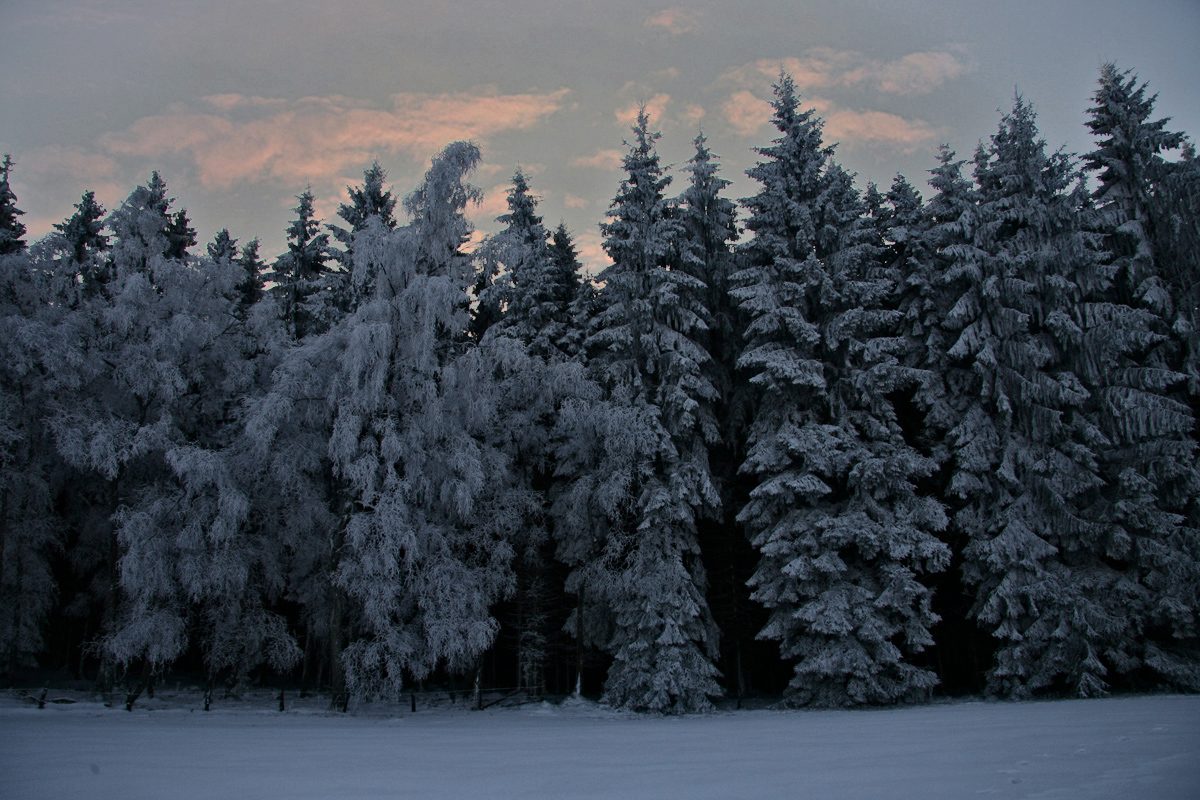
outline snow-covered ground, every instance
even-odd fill
[[[283,714],[269,709],[269,698],[216,705],[210,713],[195,709],[196,695],[172,700],[169,694],[129,713],[91,701],[37,708],[8,696],[0,701],[0,798],[170,799],[205,798],[569,798],[1143,798],[1153,800],[1200,797],[1200,696],[1163,696],[1014,704],[965,702],[873,711],[745,711],[679,718],[651,718],[618,714],[590,704],[527,706],[478,712],[444,708],[408,714],[397,708],[337,716],[302,705]]]

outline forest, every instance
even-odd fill
[[[965,694],[1010,698],[1200,689],[1200,165],[1191,141],[1154,115],[1155,96],[1134,72],[1104,65],[1086,114],[1095,149],[1081,156],[1047,149],[1032,104],[1020,95],[969,159],[941,147],[923,188],[904,178],[859,189],[788,74],[779,74],[772,104],[776,137],[756,150],[755,195],[735,202],[703,135],[677,171],[663,164],[644,108],[626,143],[622,177],[600,231],[611,263],[593,278],[583,273],[570,230],[546,226],[529,175],[515,171],[500,232],[474,244],[465,211],[482,196],[469,179],[481,156],[476,143],[452,142],[433,159],[421,185],[399,197],[375,162],[328,223],[316,217],[312,193],[299,194],[284,253],[272,259],[223,230],[203,247],[157,171],[111,212],[86,190],[70,217],[30,242],[9,179],[20,163],[5,155],[0,179],[0,679],[11,685],[76,682],[123,694],[128,707],[169,673],[217,687],[276,686],[326,694],[335,709],[424,687],[502,687],[534,697],[578,693],[636,712],[685,713],[758,696],[813,707],[883,705]]]

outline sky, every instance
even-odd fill
[[[514,168],[526,170],[548,226],[566,222],[592,270],[604,262],[598,228],[622,177],[619,161],[640,103],[663,134],[658,149],[681,191],[696,132],[703,130],[736,199],[757,189],[744,172],[773,137],[768,100],[781,67],[794,76],[804,103],[818,110],[840,162],[866,183],[889,184],[898,171],[923,188],[940,142],[967,158],[991,134],[1018,91],[1033,104],[1047,145],[1079,154],[1092,146],[1083,123],[1100,68],[1107,60],[1134,71],[1159,95],[1157,113],[1194,138],[1200,133],[1200,0],[991,0],[746,0],[737,3],[546,0],[337,0],[0,0],[0,149],[14,158],[12,181],[31,239],[46,234],[90,188],[110,211],[157,168],[205,243],[223,226],[242,242],[258,236],[268,257],[281,253],[297,195],[310,186],[324,221],[334,222],[338,204],[376,158],[399,196],[416,187],[433,154],[453,139],[475,139],[485,154],[473,181],[486,195],[471,215],[481,232],[494,232]]]

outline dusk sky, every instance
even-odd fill
[[[473,218],[484,231],[495,230],[509,176],[519,163],[529,174],[548,226],[564,219],[593,266],[601,256],[598,226],[621,178],[619,155],[640,101],[663,133],[659,151],[671,165],[687,161],[697,129],[703,127],[737,198],[755,191],[743,172],[772,137],[766,100],[780,67],[793,73],[805,102],[819,109],[841,161],[860,178],[887,185],[898,170],[922,188],[940,141],[969,158],[979,140],[991,135],[1017,89],[1034,104],[1046,142],[1079,153],[1091,147],[1083,123],[1101,64],[1110,60],[1137,72],[1159,94],[1158,111],[1191,136],[1200,133],[1200,2],[1193,0],[1030,2],[864,2],[856,0],[662,3],[513,0],[415,3],[374,0],[192,0],[0,0],[0,150],[14,157],[13,183],[32,239],[69,214],[83,189],[91,187],[110,210],[157,168],[205,242],[224,225],[242,242],[258,235],[269,258],[280,252],[296,195],[311,184],[322,218],[331,221],[347,184],[357,184],[373,158],[382,162],[398,195],[413,189],[433,153],[452,139],[472,138],[483,147],[484,163],[473,179],[487,194]]]

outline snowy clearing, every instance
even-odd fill
[[[1022,703],[965,702],[873,711],[748,711],[678,718],[634,717],[591,705],[543,705],[483,711],[438,710],[384,717],[366,714],[345,716],[301,709],[284,713],[266,710],[267,702],[204,713],[182,703],[153,705],[128,713],[89,701],[38,709],[10,698],[0,701],[0,796],[12,800],[40,798],[293,798],[643,798],[972,798],[1195,798],[1200,790],[1200,696],[1152,696],[1098,700]]]

